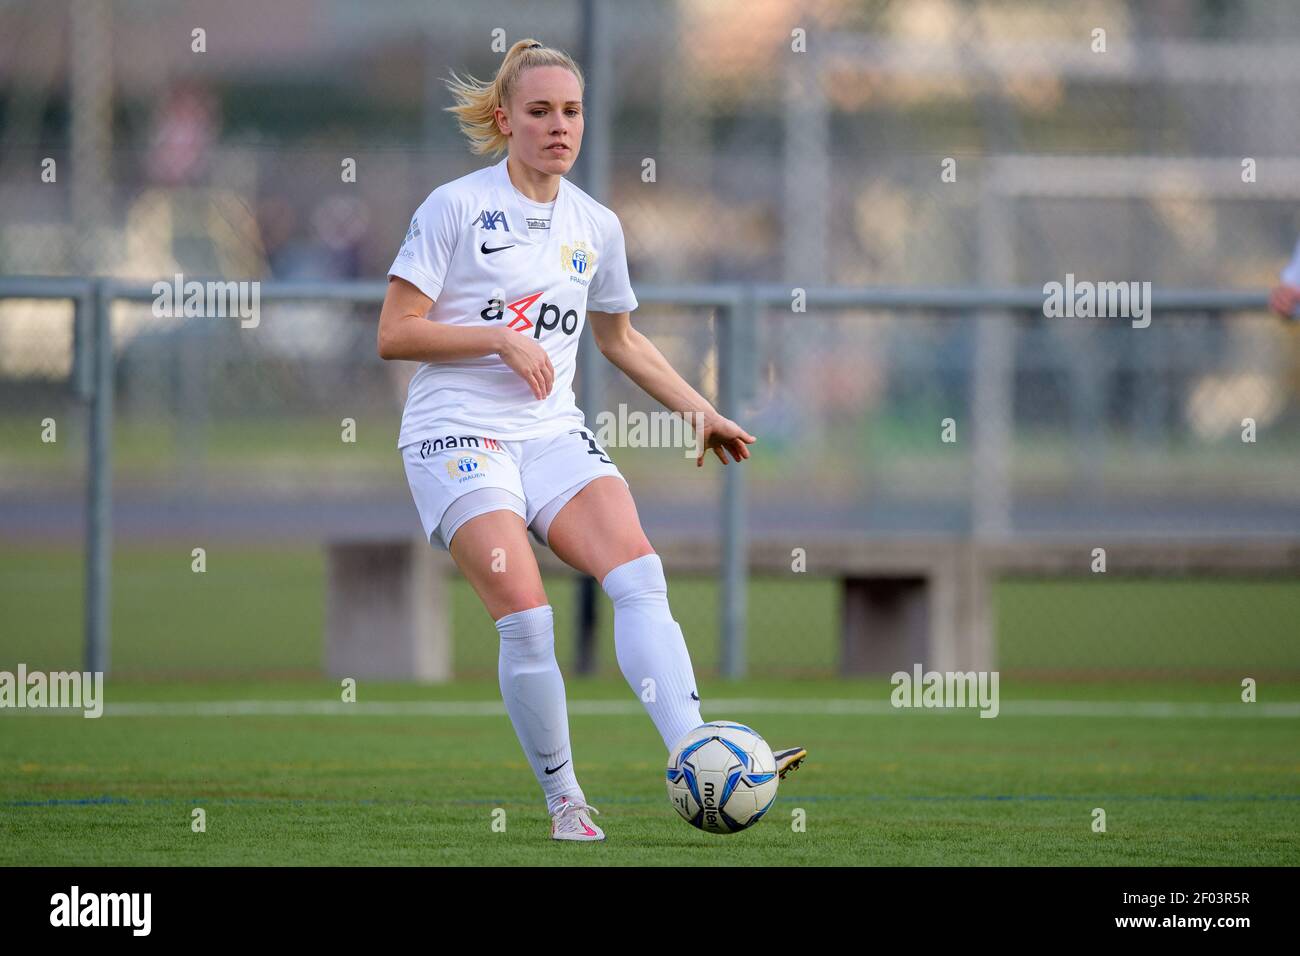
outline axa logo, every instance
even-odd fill
[[[486,230],[495,231],[499,223],[504,231],[509,231],[509,227],[506,220],[504,212],[495,210],[491,211],[483,210],[472,224],[479,226]]]
[[[543,293],[540,291],[508,303],[502,298],[492,298],[480,314],[485,321],[503,320],[509,312],[510,316],[507,326],[519,332],[526,332],[531,328],[535,339],[539,339],[542,332],[558,328],[564,335],[572,335],[577,331],[579,323],[578,313],[573,308],[562,312],[559,307],[551,303],[542,302],[535,314],[535,319],[529,315],[529,311],[538,301]]]

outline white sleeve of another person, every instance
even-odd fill
[[[1287,285],[1300,287],[1300,241],[1298,241],[1290,261],[1283,270],[1280,277],[1282,282]]]
[[[458,230],[454,206],[446,190],[440,188],[432,192],[415,212],[400,250],[389,271],[389,276],[398,276],[413,284],[431,299],[436,300],[440,294],[455,250]]]
[[[637,308],[638,303],[631,286],[626,256],[624,237],[621,224],[616,215],[610,212],[602,252],[588,290],[587,310],[608,313],[631,312]]]

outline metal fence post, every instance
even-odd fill
[[[91,334],[89,352],[93,370],[87,468],[85,598],[85,645],[86,671],[108,673],[110,658],[112,533],[111,529],[113,388],[114,364],[111,321],[112,299],[105,279],[95,279],[89,297]]]
[[[94,355],[93,344],[95,313],[94,285],[88,284],[74,299],[73,354],[71,382],[73,393],[79,401],[88,402],[93,397]]]
[[[745,474],[739,462],[724,466],[721,517],[722,548],[721,653],[721,672],[724,677],[735,680],[744,677],[747,670],[746,637],[747,567],[747,544]],[[746,287],[718,312],[719,340],[719,412],[729,418],[737,414],[742,385],[741,347],[742,324],[754,321],[754,297],[750,288]]]
[[[1013,314],[986,305],[976,313],[971,402],[973,448],[971,466],[971,530],[975,537],[984,540],[1005,537],[1012,529],[1012,501],[1010,473],[1014,434],[1014,367],[1017,331]],[[1014,274],[1014,256],[1009,240],[1015,217],[1012,206],[987,188],[981,193],[978,215],[980,245],[979,272],[986,286],[999,286]]]
[[[613,74],[607,12],[594,0],[581,0],[578,6],[583,26],[581,48],[589,85],[586,94],[585,108],[589,125],[576,173],[584,189],[599,201],[608,202],[610,170],[610,137],[608,133],[613,100],[609,87]],[[600,582],[590,575],[580,574],[576,576],[576,671],[584,675],[594,674],[598,667],[596,653]],[[581,333],[578,359],[579,379],[579,405],[585,414],[598,414],[604,398],[604,366],[590,324],[586,323]]]

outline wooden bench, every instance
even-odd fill
[[[806,575],[840,580],[840,671],[845,674],[890,673],[921,663],[927,670],[991,670],[996,666],[995,623],[990,598],[992,584],[1002,575],[1062,576],[1091,574],[1094,547],[1106,548],[1107,575],[1300,575],[1300,540],[1273,538],[1131,541],[1099,535],[1086,539],[1024,539],[983,544],[964,537],[867,538],[844,536],[805,540],[750,539],[747,568],[757,587],[763,577],[792,576],[793,548],[805,548]],[[444,682],[452,677],[450,581],[458,572],[449,556],[417,538],[327,545],[326,667],[330,676]],[[717,575],[722,550],[715,535],[654,539],[668,575]],[[548,550],[533,544],[542,572],[573,572]]]

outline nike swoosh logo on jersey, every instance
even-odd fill
[[[545,773],[549,775],[555,773],[569,762],[567,759],[555,768],[545,768]]]
[[[493,248],[489,248],[485,242],[480,245],[481,252],[485,254],[490,254],[499,251],[514,247],[514,244]]]

